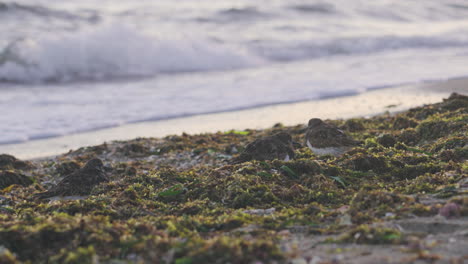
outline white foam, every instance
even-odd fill
[[[73,83],[59,86],[39,85],[32,87],[26,85],[0,89],[0,112],[5,114],[0,116],[1,142],[36,139],[58,135],[70,134],[147,120],[156,120],[198,114],[249,108],[262,105],[306,100],[364,92],[369,89],[389,85],[425,81],[429,75],[434,80],[466,75],[466,63],[468,56],[466,49],[461,49],[431,50],[422,51],[407,50],[362,56],[325,58],[306,62],[300,62],[239,71],[194,73],[185,75],[161,75],[156,78],[137,81],[102,83]],[[310,109],[310,116],[314,116],[314,109]]]
[[[189,0],[174,4],[170,0],[146,1],[121,0],[118,5],[110,1],[97,4],[96,0],[77,1],[21,0],[29,12],[3,12],[0,18],[0,134],[0,144],[70,134],[128,123],[248,108],[265,105],[360,93],[373,88],[465,76],[467,72],[468,50],[468,7],[459,0],[372,1],[358,0],[319,1],[327,7],[314,5],[304,6],[301,0],[263,2],[258,0],[222,1],[198,0],[196,6]]]
[[[249,54],[244,50],[231,46],[221,44],[211,40],[185,36],[162,38],[148,36],[122,24],[113,24],[92,30],[57,36],[48,36],[44,38],[17,41],[7,54],[0,54],[0,80],[15,82],[36,82],[53,81],[62,82],[88,80],[98,80],[123,77],[150,76],[160,73],[170,73],[200,71],[211,71],[228,70],[253,66],[259,64],[260,60]]]
[[[468,46],[468,30],[456,30],[440,34],[422,35],[421,34],[408,36],[404,35],[368,36],[328,38],[322,39],[314,37],[310,39],[293,41],[287,40],[280,42],[268,42],[255,44],[253,48],[259,54],[273,61],[289,61],[306,60],[330,56],[341,55],[353,55],[366,54],[392,50],[396,50],[416,48],[419,49],[430,48],[434,49],[451,47],[455,48]],[[468,29],[468,22],[464,24]],[[460,28],[463,24],[457,24]]]

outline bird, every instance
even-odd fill
[[[56,185],[52,187],[52,188],[45,192],[35,194],[34,196],[39,199],[43,199],[58,196],[88,195],[89,195],[93,187],[101,182],[105,182],[110,181],[105,173],[105,168],[102,161],[97,158],[93,158],[87,162],[83,168],[77,170],[72,173],[67,175]]]
[[[331,124],[326,123],[318,118],[313,118],[309,120],[307,130],[306,128],[305,141],[306,145],[310,148],[312,152],[318,155],[326,155],[330,154],[335,156],[339,156],[351,148],[358,145],[358,141],[355,140],[346,134],[335,126]]]
[[[277,159],[287,161],[294,158],[295,156],[292,139],[291,135],[285,132],[280,132],[273,135],[259,138],[248,144],[246,146],[243,152],[238,156],[234,158],[229,162],[232,164],[237,164],[252,160],[257,160],[261,161]]]

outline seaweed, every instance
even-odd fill
[[[340,245],[352,243],[364,244],[411,245],[411,237],[400,230],[375,223],[421,216],[440,216],[455,220],[467,216],[467,128],[468,112],[465,95],[454,95],[440,103],[416,108],[391,116],[387,114],[374,117],[331,121],[364,143],[341,156],[316,156],[305,146],[295,142],[295,160],[286,161],[277,160],[249,161],[239,164],[227,164],[231,158],[243,150],[243,146],[257,138],[281,132],[288,132],[296,142],[303,142],[305,125],[289,126],[279,125],[263,130],[232,131],[194,135],[173,135],[162,138],[142,138],[126,141],[119,141],[79,149],[53,158],[22,162],[3,154],[0,160],[0,263],[179,263],[285,263],[297,257],[299,251],[290,244],[299,235],[311,239],[326,237],[321,241]],[[55,197],[50,201],[33,199],[33,194],[47,189],[65,175],[72,173],[94,156],[104,160],[109,181],[94,186],[86,196],[72,197]],[[422,254],[421,258],[431,258],[430,254]]]
[[[6,170],[8,171],[0,171],[0,190],[8,187],[15,184],[26,186],[30,185],[34,182],[33,181],[32,179],[26,176],[16,172]]]

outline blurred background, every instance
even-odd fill
[[[440,81],[468,76],[468,1],[457,0],[369,1],[353,0],[287,1],[259,0],[231,1],[193,0],[122,0],[116,1],[98,0],[63,1],[55,0],[0,1],[0,121],[0,144],[9,144],[78,133],[145,121],[153,121],[207,113],[214,113],[364,93],[381,88]]]

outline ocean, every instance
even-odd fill
[[[411,1],[317,0],[302,1],[228,0],[221,1],[195,0],[138,0],[101,1],[93,0],[68,1],[52,0],[0,1],[0,117],[0,144],[16,143],[89,131],[132,123],[235,110],[362,93],[375,89],[400,85],[436,81],[468,76],[468,0],[415,0]]]

